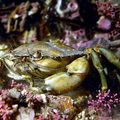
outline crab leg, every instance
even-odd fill
[[[4,58],[2,61],[6,68],[7,68],[8,72],[7,76],[16,80],[27,80],[29,83],[31,88],[32,87],[34,86],[34,82],[31,77],[31,76],[24,74],[22,75],[15,71],[15,68],[12,66],[14,65],[13,61],[12,61],[8,59]]]
[[[106,90],[108,88],[107,83],[107,82],[106,78],[104,74],[104,70],[102,64],[101,64],[98,56],[96,52],[93,50],[91,54],[92,55],[92,59],[94,67],[96,68],[99,73],[101,80],[102,87],[102,91]]]
[[[120,59],[113,53],[111,51],[104,48],[99,48],[100,51],[108,60],[110,62],[114,65],[119,69],[120,69]]]
[[[110,46],[113,47],[120,46],[120,40],[119,39],[114,41],[109,41]]]

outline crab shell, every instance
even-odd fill
[[[56,39],[52,41],[51,39],[48,39],[46,40],[51,42],[37,41],[33,43],[30,43],[22,45],[13,50],[12,53],[14,56],[19,57],[25,56],[29,57],[30,55],[34,55],[36,53],[40,53],[41,56],[44,57],[56,58],[59,57],[59,58],[78,55],[80,54],[84,54],[82,53],[84,52],[75,50],[74,49],[66,45],[62,45],[64,44],[60,43],[60,40],[56,40]]]

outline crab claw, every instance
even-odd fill
[[[81,82],[81,80],[82,82],[84,78],[81,77],[81,78],[77,75],[70,75],[69,73],[65,72],[60,72],[58,73],[53,75],[45,79],[45,85],[50,86],[55,93],[60,94],[73,90],[74,88],[78,87]]]
[[[75,60],[66,67],[69,70],[66,72],[60,72],[49,77],[45,79],[45,85],[50,86],[53,90],[54,91],[56,92],[54,93],[60,94],[65,93],[74,89],[78,87],[80,84],[85,78],[89,71],[89,64],[87,60],[86,61],[85,57],[81,57]]]
[[[81,57],[73,61],[73,62],[66,66],[67,70],[68,68],[67,72],[70,73],[83,74],[84,75],[88,74],[89,70],[89,63],[86,59],[84,55],[83,57]]]

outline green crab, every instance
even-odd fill
[[[6,44],[1,44],[1,57],[0,55],[1,60],[8,70],[8,76],[17,80],[29,79],[27,80],[32,81],[34,80],[32,79],[43,79],[59,71],[65,71],[65,66],[73,59],[72,56],[69,60],[65,57],[62,56],[67,56],[67,53],[69,53],[72,51],[76,52],[71,48],[67,46],[59,44],[58,42],[45,42],[39,41],[41,42],[38,42],[22,45],[19,47],[15,49],[10,51]],[[33,82],[29,82],[32,84],[33,84]],[[64,52],[65,50],[66,52],[66,53]]]
[[[106,74],[104,67],[102,65],[100,57],[103,56],[111,63],[119,69],[120,69],[120,60],[114,53],[107,49],[102,47],[87,48],[87,49],[82,51],[74,50],[74,49],[70,47],[60,43],[59,40],[53,40],[55,41],[50,40],[50,42],[46,42],[42,41],[26,44],[22,45],[15,49],[11,51],[7,51],[4,55],[1,55],[1,62],[4,64],[8,71],[8,77],[12,78],[16,80],[25,80],[29,82],[32,88],[34,86],[34,82],[37,78],[41,83],[43,83],[41,88],[46,88],[46,90],[51,90],[58,94],[66,93],[67,92],[76,89],[84,80],[88,75],[91,70],[91,66],[89,62],[91,60],[96,70],[99,74],[99,76],[101,80],[101,88],[103,91],[108,89],[107,79],[105,74]],[[119,75],[117,74],[119,81]],[[1,49],[3,53],[4,49],[3,50]]]

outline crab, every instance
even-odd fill
[[[89,74],[91,70],[91,66],[90,61],[92,61],[92,63],[98,73],[101,80],[101,87],[102,91],[104,91],[108,89],[107,78],[106,76],[108,75],[106,71],[101,62],[102,57],[100,56],[104,56],[107,61],[108,61],[116,67],[116,69],[120,69],[120,59],[112,52],[109,49],[98,46],[91,48],[87,48],[84,50],[76,50],[66,45],[62,44],[61,44],[59,40],[50,40],[49,38],[49,42],[41,41],[36,42],[22,45],[15,49],[11,51],[8,51],[2,55],[1,56],[1,62],[4,64],[8,71],[8,77],[13,78],[17,80],[25,80],[29,82],[31,87],[35,86],[34,85],[34,81],[38,79],[41,84],[42,85],[38,87],[44,88],[49,91],[53,91],[57,94],[62,94],[70,91],[75,89],[80,86],[80,85],[85,79]],[[116,71],[116,74],[119,81],[119,77],[120,78],[119,74]]]
[[[37,42],[23,45],[13,50],[9,50],[9,49],[6,44],[1,44],[1,57],[0,55],[1,60],[8,70],[9,71],[8,76],[15,79],[20,80],[27,79],[31,82],[29,83],[32,84],[34,83],[30,81],[34,80],[32,79],[44,79],[44,78],[56,73],[56,72],[60,71],[64,71],[65,67],[73,58],[69,59],[69,61],[66,57],[67,57],[68,52],[70,55],[72,50],[73,51],[75,52],[73,53],[74,55],[76,51],[69,47],[64,45],[62,45],[57,42],[44,42],[41,41]],[[63,57],[63,56],[67,56],[65,57]],[[65,51],[67,52],[64,52]]]

